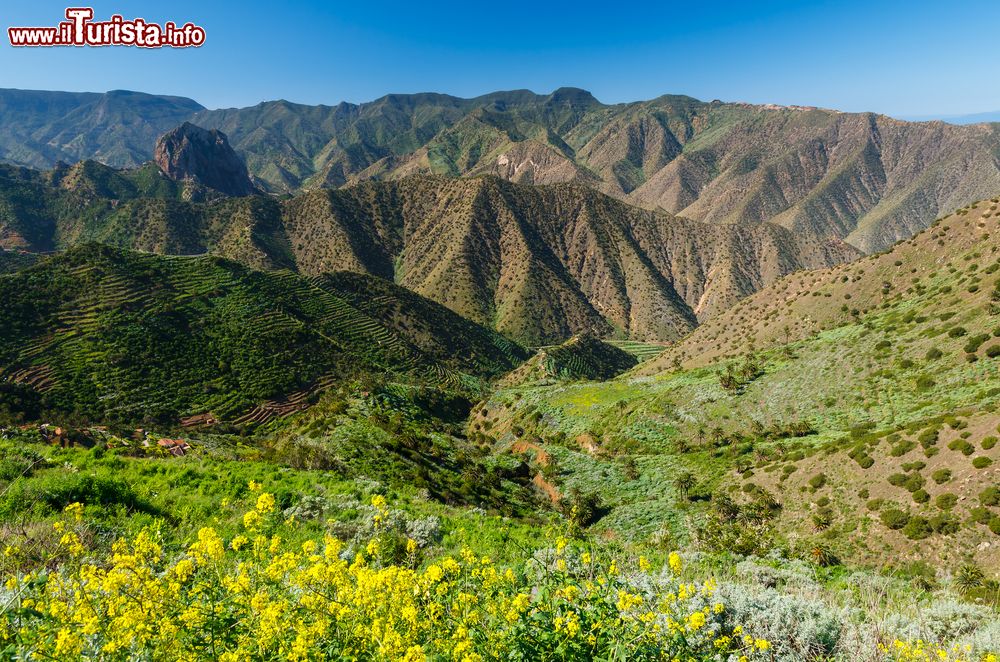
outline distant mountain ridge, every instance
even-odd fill
[[[870,113],[842,113],[829,110],[702,101],[682,96],[664,96],[648,101],[605,105],[583,90],[563,88],[545,96],[522,90],[462,99],[441,94],[388,95],[370,103],[315,107],[276,100],[247,108],[208,110],[189,100],[121,92],[101,96],[0,90],[0,160],[37,167],[52,167],[57,160],[95,159],[117,166],[137,166],[151,157],[156,136],[186,121],[225,132],[257,181],[272,192],[289,192],[425,174],[455,177],[489,174],[520,183],[545,184],[577,182],[639,206],[714,223],[775,223],[816,241],[842,239],[866,252],[880,251],[922,229],[941,214],[1000,191],[1000,130],[994,125],[955,126],[937,122],[913,124]]]
[[[114,167],[132,167],[151,160],[155,143],[159,136],[205,108],[191,99],[118,90],[104,93],[79,93],[5,89],[0,91],[0,161],[37,168],[50,168],[60,161],[71,162],[93,159]]]

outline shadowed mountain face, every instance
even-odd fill
[[[467,100],[438,94],[392,95],[361,105],[305,106],[277,100],[242,109],[204,110],[188,100],[137,95],[138,103],[123,108],[118,93],[91,96],[0,90],[0,158],[29,166],[53,166],[56,160],[90,158],[117,165],[136,165],[151,158],[156,135],[187,120],[205,128],[224,130],[258,182],[272,192],[291,192],[320,187],[340,187],[371,179],[396,179],[413,174],[456,176],[491,174],[517,183],[582,183],[630,203],[716,224],[772,222],[816,240],[842,239],[866,252],[879,251],[929,225],[935,217],[1000,190],[1000,140],[996,125],[954,126],[939,122],[909,123],[873,114],[702,101],[682,96],[665,96],[649,101],[605,106],[583,90],[561,89],[547,96],[524,91],[499,92]]]
[[[10,167],[0,168],[0,200],[10,211],[0,222],[0,247],[36,250],[61,249],[89,241],[166,254],[219,254],[260,269],[294,269],[307,276],[346,270],[390,279],[467,317],[530,344],[548,344],[581,332],[659,340],[675,338],[790,271],[834,264],[858,257],[856,249],[837,241],[817,241],[772,224],[740,225],[707,224],[633,207],[581,185],[527,186],[492,177],[465,179],[412,177],[390,182],[371,182],[338,190],[317,190],[283,201],[261,196],[193,201],[186,183],[173,182],[152,165],[133,171],[118,171],[90,162],[45,173]]]
[[[191,181],[232,196],[245,196],[257,192],[250,179],[245,165],[232,149],[224,133],[214,129],[209,131],[187,122],[158,138],[154,153],[154,161],[169,178],[175,181]]]

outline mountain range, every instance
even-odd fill
[[[467,100],[440,94],[389,95],[370,103],[309,106],[274,100],[248,108],[209,110],[190,100],[115,91],[102,95],[0,90],[0,160],[46,169],[60,161],[95,159],[111,165],[134,167],[152,158],[156,136],[186,121],[226,133],[260,187],[276,193],[352,185],[366,180],[394,180],[413,174],[457,176],[493,175],[522,184],[580,183],[632,204],[715,224],[772,222],[815,240],[840,239],[867,253],[882,250],[922,229],[940,215],[1000,190],[1000,136],[995,125],[954,126],[940,122],[912,123],[870,113],[845,113],[813,108],[699,101],[685,96],[664,96],[650,101],[605,105],[583,90],[563,88],[545,96],[526,91],[498,92]]]
[[[467,318],[530,345],[559,342],[579,332],[653,340],[675,339],[750,293],[793,271],[835,264],[861,256],[858,250],[839,240],[821,241],[772,224],[711,224],[635,207],[577,183],[536,186],[512,183],[494,176],[466,178],[414,175],[391,181],[370,181],[339,189],[319,189],[282,200],[269,196],[227,197],[189,178],[173,181],[152,163],[133,170],[116,170],[91,160],[45,172],[0,165],[0,247],[34,252],[59,250],[94,241],[125,248],[165,254],[217,254],[262,270],[290,269],[308,277],[339,270],[383,277],[440,303]]]

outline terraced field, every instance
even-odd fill
[[[210,419],[242,425],[258,424],[305,409],[329,386],[367,374],[395,375],[402,379],[454,389],[481,389],[484,380],[512,368],[527,355],[519,346],[431,302],[373,277],[332,275],[308,279],[289,272],[260,273],[215,257],[161,257],[88,244],[11,275],[0,276],[0,306],[6,313],[0,321],[0,374],[6,383],[0,403],[32,419],[45,413],[101,421],[175,423]],[[397,316],[382,317],[378,310],[391,307]]]

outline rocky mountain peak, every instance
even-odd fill
[[[227,136],[219,130],[208,130],[186,122],[158,138],[154,153],[154,161],[167,176],[176,181],[191,181],[233,196],[251,195],[257,191],[248,173],[247,167],[230,145]]]

